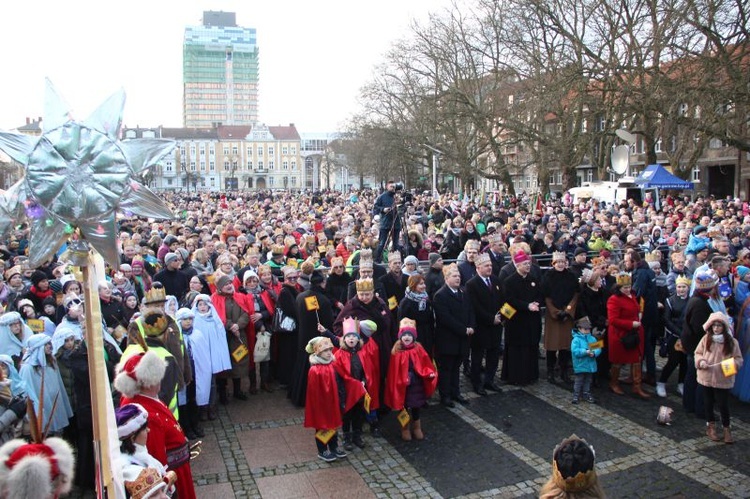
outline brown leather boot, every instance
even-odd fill
[[[631,365],[631,370],[633,374],[633,383],[632,392],[638,396],[643,399],[650,399],[652,396],[642,390],[642,367],[640,363]]]
[[[407,441],[411,441],[412,439],[412,432],[411,434],[410,424],[407,424],[401,428],[401,436],[402,440]]]
[[[421,428],[421,418],[420,420],[416,420],[412,422],[412,431],[413,437],[417,440],[422,440],[424,439],[424,435]],[[729,429],[725,429],[725,434],[726,436],[726,431]]]
[[[620,365],[612,365],[610,369],[610,374],[609,387],[611,391],[618,395],[622,395],[624,394],[623,390],[619,387],[619,377],[621,368]]]
[[[723,432],[724,438],[724,443],[727,444],[732,444],[735,442],[734,441],[732,437],[731,432],[729,427],[724,427],[724,434]]]
[[[715,423],[713,422],[708,422],[707,425],[706,430],[706,434],[711,441],[717,442],[721,441],[721,438],[716,434],[715,427]]]

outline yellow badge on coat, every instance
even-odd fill
[[[243,343],[238,346],[231,354],[235,362],[239,362],[245,358],[248,355],[249,351],[245,344]]]
[[[26,324],[34,333],[40,333],[44,332],[44,322],[40,319],[27,319]]]
[[[597,341],[589,344],[589,349],[591,350],[600,349],[604,347],[604,342],[603,340],[599,340]]]

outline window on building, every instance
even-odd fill
[[[290,150],[290,154],[295,155],[296,155],[297,150],[296,146],[291,146]]]
[[[258,156],[262,156],[263,154],[263,148],[262,146],[258,146],[257,149],[257,154]]]
[[[287,155],[288,153],[288,147],[286,146],[282,146],[282,153],[283,155]]]
[[[264,164],[262,160],[260,161],[258,161],[258,168],[259,170],[263,170],[264,166]]]
[[[554,172],[551,172],[549,176],[549,185],[554,185],[555,181],[555,177]]]
[[[512,107],[514,104],[514,95],[510,94],[512,95],[508,95],[508,107]]]
[[[190,153],[191,157],[194,157],[196,154],[196,150],[195,146],[191,146],[190,149]]]
[[[604,131],[606,128],[607,121],[605,116],[600,116],[598,122],[598,131]]]
[[[288,170],[288,161],[283,161],[282,164],[282,170]]]
[[[125,133],[125,138],[129,139],[133,139],[136,138],[136,131],[134,130],[127,130]]]
[[[678,115],[682,117],[687,115],[688,111],[688,105],[687,103],[683,103],[679,105]]]
[[[205,155],[205,145],[201,144],[199,147],[199,151],[201,156]]]
[[[167,181],[167,185],[170,186],[173,184],[173,180],[172,178],[168,178]]]
[[[213,187],[215,183],[215,179],[214,177],[210,177],[210,179],[209,179],[211,187]]]
[[[270,155],[274,155],[274,148],[273,146],[269,146],[268,149],[268,154]]]
[[[562,171],[558,171],[556,174],[556,184],[561,185],[562,185],[563,181],[562,179],[563,179]],[[534,182],[535,184],[537,183],[535,182]]]
[[[268,163],[269,170],[273,170],[274,168],[274,161],[272,160],[271,159]]]
[[[593,169],[589,169],[587,170],[586,171],[586,182],[593,182]]]
[[[223,148],[223,153],[224,155],[228,155],[229,153],[229,147],[225,145]]]
[[[234,145],[232,147],[232,153],[233,155],[237,155],[238,153],[238,146]]]
[[[215,149],[213,145],[212,144],[209,148],[209,154],[211,155],[215,155]]]
[[[584,118],[581,122],[581,131],[582,133],[586,133],[587,131],[587,119]]]
[[[238,168],[238,163],[237,161],[233,161],[232,164],[232,168],[235,172]]]
[[[184,157],[186,153],[186,151],[185,147],[180,147],[180,155]]]
[[[247,148],[247,156],[252,156],[252,148],[253,147],[249,146]]]
[[[209,164],[209,170],[211,171],[215,171],[215,163],[214,161],[210,161]]]
[[[291,168],[292,170],[296,170],[297,168],[297,164],[295,160],[294,159],[291,163]]]
[[[673,135],[670,139],[670,153],[672,153],[676,152],[677,148],[677,137]]]
[[[205,171],[206,166],[206,162],[202,160],[201,162],[200,160],[200,167],[201,171]]]
[[[662,151],[662,140],[660,136],[655,143],[654,147],[654,151],[657,153],[661,153]]]
[[[525,185],[526,189],[530,189],[531,185],[531,180],[530,176],[525,176]]]
[[[291,179],[291,184],[292,186],[296,186],[297,184],[297,178],[296,176],[292,176]]]
[[[191,171],[196,171],[196,163],[195,161],[191,161],[190,163],[190,167]]]
[[[224,162],[224,170],[227,171],[229,170],[229,162],[230,161],[226,160]]]
[[[696,183],[700,183],[701,179],[701,175],[700,167],[695,167],[693,168],[692,173],[692,181]]]
[[[269,178],[269,187],[273,187],[274,185],[274,178],[275,177],[271,176]]]

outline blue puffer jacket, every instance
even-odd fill
[[[597,373],[597,367],[596,359],[601,353],[601,348],[593,349],[594,357],[589,357],[587,350],[589,350],[589,344],[597,342],[597,339],[591,334],[582,332],[577,329],[572,329],[572,335],[571,350],[574,372],[577,373]]]

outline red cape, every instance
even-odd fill
[[[418,342],[414,347],[407,350],[403,350],[394,348],[389,365],[389,369],[386,379],[386,386],[384,400],[387,406],[396,411],[403,409],[409,378],[409,366],[410,360],[417,376],[422,380],[426,397],[430,398],[436,389],[438,380],[436,370],[426,351]]]
[[[379,387],[379,381],[377,376],[375,376],[375,382],[370,381],[373,379],[372,368],[372,362],[364,350],[360,350],[359,359],[362,364],[365,375],[365,385],[361,392],[357,387],[354,394],[349,388],[349,380],[353,381],[362,388],[362,383],[351,376],[351,357],[352,353],[348,350],[340,349],[336,351],[334,364],[336,371],[345,381],[347,398],[344,412],[346,412],[364,396],[365,391],[370,394],[371,398],[370,410],[377,409],[372,405],[377,403],[377,390]],[[356,396],[356,399],[352,398]]]
[[[148,425],[150,430],[148,434],[146,447],[150,455],[163,464],[167,465],[167,450],[175,449],[185,445],[187,440],[179,424],[167,406],[159,400],[141,395],[137,395],[132,398],[121,397],[121,406],[130,403],[139,403],[148,413]],[[176,488],[179,499],[197,499],[193,482],[190,464],[189,462],[173,469],[177,475]]]
[[[316,364],[311,366],[308,375],[304,426],[309,428],[322,429],[336,429],[342,426],[342,413],[336,378],[336,373],[343,378],[347,396],[344,411],[351,409],[365,394],[365,389],[361,382],[355,380],[342,370],[336,368],[333,362],[329,364]]]

